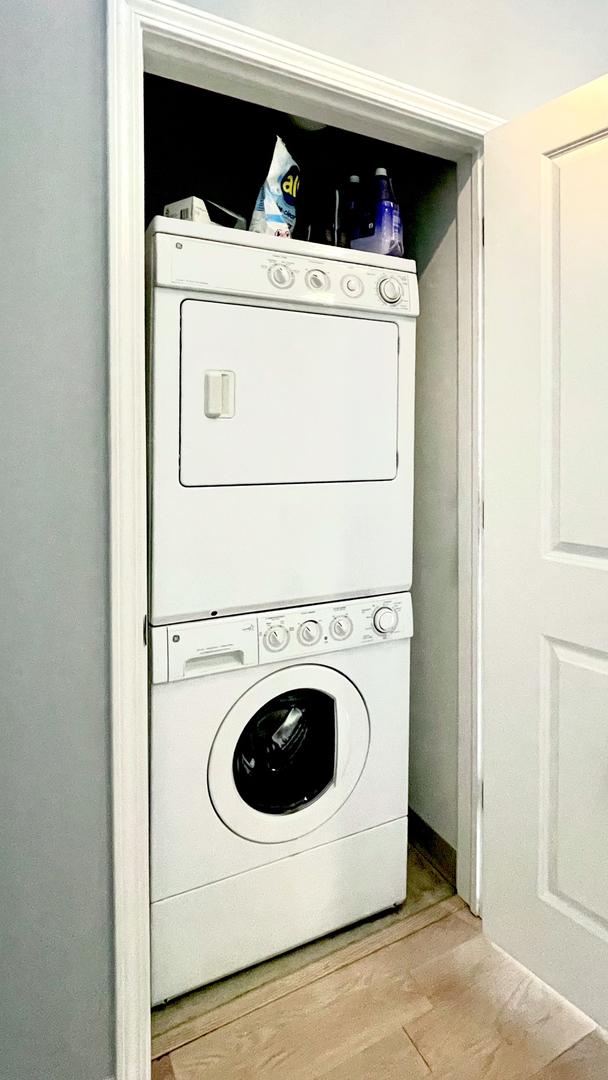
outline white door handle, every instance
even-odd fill
[[[209,370],[205,372],[204,389],[204,413],[209,418],[230,418],[234,416],[235,410],[235,375],[233,371],[223,370]]]

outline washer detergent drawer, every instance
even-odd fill
[[[397,470],[398,374],[399,332],[394,322],[186,299],[181,306],[180,482],[187,487],[321,483],[394,479]]]

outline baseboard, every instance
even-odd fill
[[[454,848],[437,833],[409,807],[409,838],[412,845],[420,849],[431,863],[454,888],[456,888],[456,868],[457,854]]]

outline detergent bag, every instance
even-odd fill
[[[258,195],[250,225],[250,231],[289,238],[293,231],[296,219],[296,199],[300,180],[299,167],[291,157],[283,141],[277,136],[273,157],[267,177]]]

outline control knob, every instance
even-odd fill
[[[330,282],[327,274],[323,270],[315,268],[307,272],[305,280],[308,287],[315,291],[319,291],[326,290],[329,286]]]
[[[322,631],[319,623],[314,620],[307,620],[299,627],[298,636],[302,644],[309,646],[316,644],[320,640]]]
[[[386,606],[381,606],[374,612],[373,619],[373,623],[374,627],[378,633],[385,634],[393,632],[396,628],[398,624],[398,614],[393,608]]]
[[[403,298],[403,290],[401,284],[397,278],[391,277],[386,277],[381,280],[378,287],[379,294],[383,301],[390,304],[396,304]]]
[[[348,615],[341,615],[334,618],[330,626],[330,632],[333,638],[339,641],[345,640],[351,635],[353,628],[352,621]]]
[[[264,642],[265,646],[269,651],[278,652],[285,648],[288,643],[290,635],[288,629],[281,624],[277,624],[270,627],[266,632],[264,636]]]
[[[363,283],[360,278],[353,274],[349,274],[342,278],[342,288],[346,294],[354,298],[358,298],[362,293],[364,289]]]
[[[288,288],[293,284],[294,278],[294,273],[289,267],[284,264],[278,263],[271,266],[268,273],[269,278],[272,284],[279,288]]]

